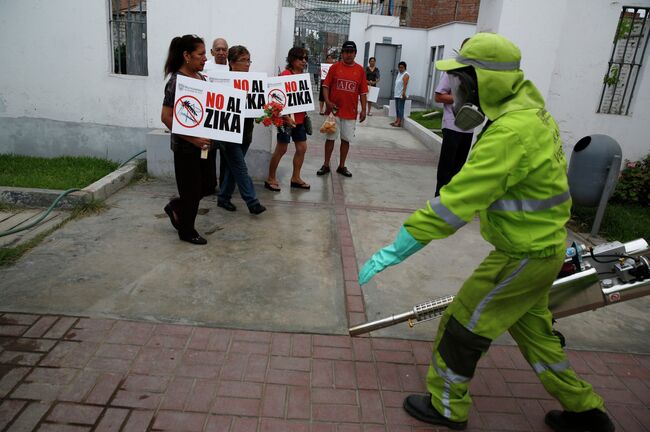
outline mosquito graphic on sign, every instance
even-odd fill
[[[269,93],[269,100],[278,103],[284,107],[286,106],[286,97],[285,93],[281,90],[279,89],[271,89]]]
[[[292,75],[280,76],[267,79],[267,96],[266,100],[269,102],[275,102],[283,106],[282,115],[288,115],[301,112],[308,112],[314,110],[313,96],[313,92],[310,81],[311,77],[309,74],[294,74]]]
[[[193,96],[189,95],[185,95],[178,99],[175,106],[174,113],[177,121],[184,127],[189,128],[193,128],[199,125],[203,118],[203,107],[199,100]]]

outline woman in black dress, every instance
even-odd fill
[[[212,152],[217,151],[210,139],[194,137],[171,133],[171,148],[174,154],[174,168],[179,197],[172,199],[164,208],[172,224],[178,231],[179,239],[194,244],[203,245],[208,242],[196,230],[194,226],[200,200],[205,196],[214,193],[216,186],[216,179],[213,155],[209,154],[206,159],[201,159],[201,152],[205,150]],[[195,35],[185,35],[173,39],[170,44],[168,56],[164,68],[165,76],[171,75],[165,87],[165,93],[161,115],[161,120],[171,132],[174,112],[175,93],[177,76],[181,75],[199,80],[205,80],[201,73],[207,60],[204,40]]]

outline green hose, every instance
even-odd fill
[[[69,189],[61,193],[50,206],[38,219],[23,227],[19,227],[23,222],[11,229],[6,231],[0,231],[0,237],[2,237],[26,230],[31,228],[37,225],[47,217],[52,211],[63,197],[73,192],[82,190],[77,188],[72,188],[74,189]],[[146,152],[146,150],[143,150],[132,156],[124,162],[118,166],[119,169],[135,158],[140,155]]]
[[[54,209],[61,199],[70,193],[81,190],[77,188],[72,188],[74,189],[69,189],[61,193],[44,213],[36,220],[25,226],[21,227],[17,226],[11,229],[6,231],[0,232],[0,237],[2,237],[16,233],[21,231],[26,230],[38,224],[50,214],[53,209]],[[20,225],[25,222],[21,222]]]
[[[139,152],[134,155],[118,166],[119,169],[135,158],[140,155],[146,152],[146,149]]]

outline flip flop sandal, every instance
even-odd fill
[[[292,180],[291,185],[292,188],[296,188],[308,190],[310,189],[310,185],[306,183],[302,183],[294,182]]]
[[[282,189],[278,186],[268,182],[269,181],[265,181],[264,183],[264,187],[269,190],[275,192],[280,192],[281,190]]]

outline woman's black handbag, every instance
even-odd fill
[[[312,123],[311,118],[307,115],[306,114],[304,120],[304,124],[305,130],[307,135],[312,135],[313,131]]]

